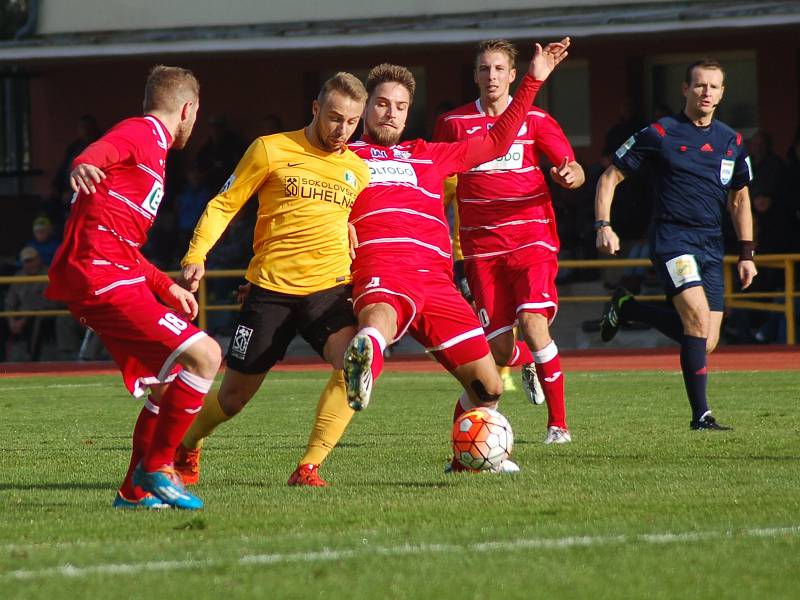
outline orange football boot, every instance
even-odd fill
[[[319,465],[309,464],[300,464],[287,481],[289,486],[303,486],[322,487],[330,485],[320,477],[318,470]]]
[[[174,457],[174,468],[180,475],[183,481],[184,485],[193,485],[198,483],[200,478],[200,457],[201,449],[190,450],[179,444]]]

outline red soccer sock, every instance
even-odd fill
[[[471,400],[467,396],[466,392],[462,392],[461,396],[457,400],[454,409],[453,422],[455,422],[461,415],[475,407]]]
[[[210,388],[211,381],[185,371],[181,371],[176,378],[168,387],[162,398],[159,414],[150,446],[142,461],[143,469],[148,472],[152,472],[166,465],[172,465],[176,448],[191,425],[202,406],[204,396]]]
[[[554,426],[566,429],[565,393],[564,378],[560,363],[560,358],[555,342],[551,341],[545,348],[533,353],[537,375],[542,386],[548,408],[548,427]]]
[[[129,467],[120,489],[120,493],[128,500],[138,500],[146,494],[142,489],[134,485],[132,481],[132,473],[150,446],[159,412],[158,404],[151,395],[146,399],[136,422],[133,433],[131,457]]]
[[[516,340],[514,350],[510,359],[504,366],[513,367],[519,366],[532,363],[534,360],[532,353],[525,342],[520,340]]]
[[[376,328],[370,327],[365,327],[358,332],[368,337],[372,343],[373,355],[371,366],[371,370],[373,381],[373,385],[382,372],[384,364],[384,358],[383,353],[386,347],[386,342],[384,337]]]

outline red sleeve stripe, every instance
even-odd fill
[[[737,132],[736,137],[736,142],[737,146],[740,146],[742,142],[742,136],[741,134]]]
[[[654,123],[651,125],[661,137],[665,137],[666,133],[664,128],[658,123]]]

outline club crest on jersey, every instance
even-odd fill
[[[621,159],[633,146],[635,143],[635,137],[631,136],[617,149],[615,153],[617,157]]]
[[[290,198],[297,197],[298,193],[298,177],[287,177],[285,183],[285,197]]]
[[[722,159],[720,169],[720,179],[723,185],[727,185],[731,180],[733,175],[735,162],[732,160],[726,159]]]
[[[403,150],[393,149],[393,154],[395,158],[406,159],[410,158],[411,156],[411,152]]]
[[[344,173],[344,179],[347,184],[354,188],[357,187],[357,181],[355,176],[353,172],[347,169]]]
[[[386,151],[378,148],[371,148],[370,150],[372,159],[373,158],[381,158],[385,159],[389,157]]]

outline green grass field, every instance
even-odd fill
[[[324,489],[290,488],[284,484],[304,448],[318,395],[327,373],[274,373],[244,413],[223,427],[207,442],[202,482],[196,489],[208,506],[199,513],[115,511],[109,507],[128,460],[129,436],[140,405],[127,397],[117,376],[7,378],[0,381],[0,598],[15,598],[321,598],[456,598],[797,598],[800,594],[800,420],[798,412],[798,373],[713,373],[711,398],[718,419],[737,428],[729,433],[690,432],[688,408],[678,372],[569,373],[568,408],[574,443],[556,448],[542,445],[547,410],[526,404],[520,392],[509,392],[500,407],[516,430],[515,459],[524,470],[518,475],[443,475],[456,383],[445,373],[385,374],[368,409],[357,416],[322,471],[333,486]]]

